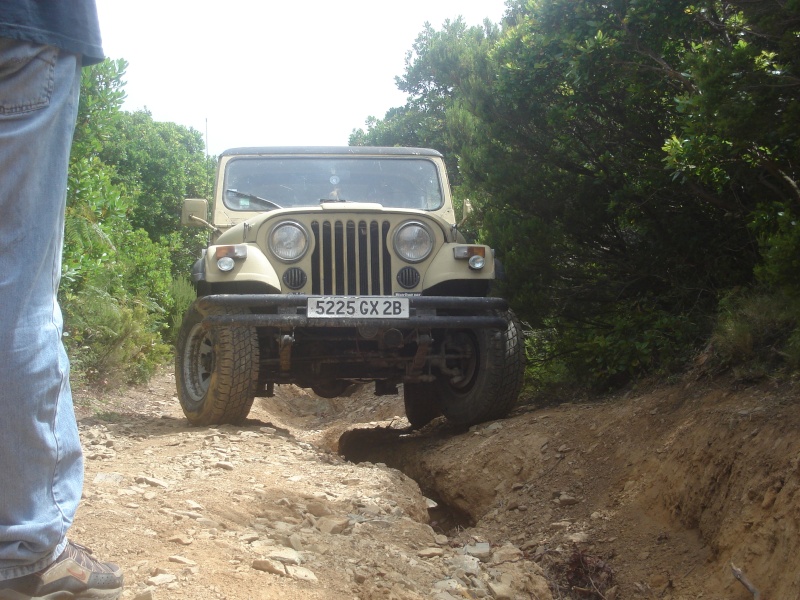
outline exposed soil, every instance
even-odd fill
[[[174,377],[167,372],[146,386],[99,399],[89,394],[76,395],[87,460],[85,494],[71,537],[124,566],[127,598],[187,599],[490,598],[645,598],[746,600],[755,596],[733,574],[731,564],[739,567],[764,600],[800,600],[800,410],[800,382],[739,387],[728,381],[684,381],[670,386],[636,390],[599,402],[556,402],[546,406],[522,405],[507,419],[460,431],[438,420],[419,432],[408,432],[400,396],[375,397],[366,387],[347,399],[326,400],[291,386],[277,388],[275,398],[257,400],[245,426],[195,429],[184,420],[174,393]]]

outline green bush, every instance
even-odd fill
[[[161,341],[159,322],[155,319],[152,307],[141,301],[129,298],[120,301],[99,288],[87,288],[74,296],[70,296],[61,301],[65,317],[65,344],[72,363],[73,379],[78,383],[113,387],[146,381],[170,356],[170,348]]]
[[[719,368],[730,368],[738,377],[751,378],[782,370],[797,370],[800,366],[800,299],[783,292],[767,291],[732,293],[721,301],[718,320],[711,339],[714,363]]]
[[[173,302],[169,317],[169,332],[167,336],[168,340],[174,344],[177,340],[177,336],[182,322],[183,316],[190,305],[196,298],[196,292],[189,280],[185,277],[181,277],[173,279],[170,288],[170,292],[173,298]]]

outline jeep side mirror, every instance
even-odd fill
[[[208,216],[208,203],[206,199],[191,198],[185,199],[182,206],[181,221],[181,226],[200,227],[206,227],[210,225],[206,220]]]

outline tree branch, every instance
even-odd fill
[[[731,562],[730,566],[734,577],[753,595],[754,600],[760,600],[761,596],[759,591],[747,578],[744,574],[742,570],[737,567]]]

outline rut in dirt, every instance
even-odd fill
[[[403,473],[417,483],[428,502],[429,523],[435,531],[448,535],[458,530],[473,527],[482,515],[470,514],[447,502],[445,498],[461,496],[460,492],[449,487],[443,487],[443,481],[433,476],[425,466],[424,458],[434,445],[444,443],[465,432],[463,428],[428,428],[423,432],[386,427],[348,429],[339,437],[338,452],[345,460],[356,464],[361,462],[382,463]]]

